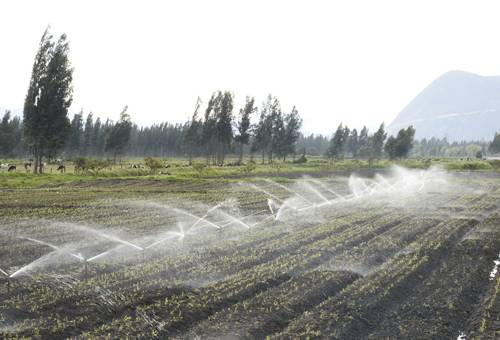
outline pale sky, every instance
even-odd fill
[[[235,95],[237,112],[247,94],[255,96],[259,106],[269,92],[279,97],[285,112],[295,104],[304,120],[304,131],[331,134],[341,121],[352,127],[360,127],[365,124],[373,128],[383,121],[389,123],[428,83],[449,70],[462,70],[485,75],[500,75],[500,1],[236,1],[27,1],[0,1],[0,108],[21,109],[28,85],[34,56],[45,27],[50,23],[53,34],[67,33],[71,45],[70,58],[74,67],[74,100],[71,112],[92,110],[95,116],[117,118],[123,106],[127,104],[134,121],[141,125],[163,121],[182,122],[190,118],[198,95],[206,103],[214,90],[231,90]]]

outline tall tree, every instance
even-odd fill
[[[346,140],[345,141],[346,135],[345,130],[342,124],[340,124],[337,129],[330,142],[330,146],[327,152],[327,156],[331,159],[335,160],[342,159],[344,155],[345,144]]]
[[[365,158],[369,158],[370,154],[369,135],[369,130],[368,130],[365,125],[360,132],[358,139],[358,153],[360,157]]]
[[[216,133],[217,119],[220,109],[220,104],[222,100],[222,94],[219,90],[218,92],[212,94],[207,106],[205,113],[203,124],[201,142],[205,146],[206,150],[206,159],[207,165],[209,165],[211,156],[214,154],[214,150],[216,142]]]
[[[189,165],[192,165],[192,156],[195,148],[200,144],[202,131],[202,123],[198,117],[198,112],[200,108],[201,104],[201,99],[199,96],[195,105],[195,109],[191,120],[187,128],[184,138],[185,143],[186,143],[189,160]]]
[[[233,136],[232,126],[233,114],[233,99],[232,95],[229,91],[225,91],[220,102],[220,107],[217,111],[216,120],[216,125],[215,127],[217,144],[218,148],[217,153],[217,165],[224,165],[225,155],[228,150],[232,140]]]
[[[387,141],[384,148],[385,151],[391,159],[402,158],[406,158],[409,152],[413,146],[413,141],[415,133],[415,129],[410,125],[407,129],[401,129],[398,133],[397,137],[390,136]]]
[[[286,139],[285,123],[284,121],[280,103],[278,99],[274,96],[271,107],[270,113],[271,126],[272,124],[271,133],[271,144],[268,156],[270,164],[273,162],[273,155],[280,157],[284,154]]]
[[[93,151],[95,155],[100,155],[103,153],[105,144],[105,136],[101,121],[99,117],[98,116],[94,124],[92,136],[93,146]]]
[[[370,164],[373,160],[380,159],[382,156],[383,148],[385,140],[387,136],[386,131],[385,133],[384,123],[382,123],[379,128],[369,139],[369,143],[370,151],[369,158]]]
[[[250,118],[251,116],[257,109],[254,104],[256,100],[252,97],[247,96],[245,105],[240,111],[239,116],[236,127],[238,131],[238,135],[235,136],[235,140],[239,145],[239,163],[243,162],[242,161],[243,155],[243,149],[245,145],[248,145],[250,138],[250,129],[251,125]]]
[[[94,130],[93,116],[92,112],[90,112],[87,117],[84,130],[83,137],[83,146],[85,155],[87,155],[92,154],[93,150],[92,145]]]
[[[488,148],[488,151],[493,154],[500,153],[500,135],[499,133],[495,133],[494,137]]]
[[[72,100],[72,69],[68,58],[69,46],[64,33],[54,45],[52,41],[52,36],[47,29],[42,36],[34,63],[30,83],[24,105],[24,118],[23,123],[26,142],[33,152],[35,160],[34,173],[41,172],[42,157],[52,157],[65,145],[69,132],[68,110]]]
[[[71,121],[70,126],[70,134],[67,148],[68,147],[70,154],[77,155],[81,154],[81,149],[83,137],[84,128],[83,121],[83,109],[79,113],[74,115]]]
[[[252,145],[252,150],[256,151],[260,150],[262,154],[262,164],[265,160],[265,155],[271,145],[272,139],[272,129],[273,127],[272,116],[270,113],[273,99],[271,95],[268,95],[266,102],[263,103],[260,113],[259,121],[256,127],[254,139]]]
[[[295,155],[297,142],[300,136],[300,129],[302,125],[302,120],[295,106],[294,105],[291,112],[285,116],[285,138],[283,150],[284,154],[283,155],[283,160],[285,161],[288,154]]]
[[[15,122],[11,118],[11,112],[7,110],[3,116],[0,122],[0,155],[4,157],[8,157],[13,156],[13,152],[16,145],[16,139]]]
[[[107,138],[106,143],[106,151],[111,151],[113,155],[115,162],[117,155],[122,155],[129,141],[131,135],[132,125],[130,118],[130,116],[127,112],[128,106],[125,106],[120,115],[120,119],[111,129]]]
[[[358,133],[356,128],[354,128],[350,133],[350,134],[346,143],[346,147],[347,151],[352,157],[352,158],[356,158],[358,155],[359,150],[359,146]]]

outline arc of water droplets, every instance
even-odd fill
[[[309,176],[305,176],[305,178],[306,178],[328,192],[336,196],[336,197],[345,201],[347,199],[333,190],[332,190],[325,185],[321,182]]]
[[[252,183],[247,185],[252,188],[254,188],[253,189],[263,193],[267,195],[267,196],[272,198],[278,201],[283,202],[283,199],[280,198],[264,189]]]
[[[6,276],[8,277],[9,275],[7,272],[0,268],[0,272]]]
[[[299,197],[305,201],[311,204],[313,204],[313,202],[312,202],[299,193],[279,183],[266,178],[264,181],[279,187],[289,192],[290,193],[295,195]]]
[[[61,248],[50,243],[40,240],[32,238],[26,237],[20,237],[18,238],[24,239],[40,244],[45,245],[55,250],[56,251],[66,253],[71,256],[81,261],[85,260],[84,259],[81,255],[72,253],[71,252],[65,251]]]
[[[90,262],[95,260],[108,254],[114,250],[109,250],[104,252],[103,252],[99,254],[87,259],[86,262]]]
[[[196,221],[191,227],[192,228],[194,228],[197,224],[201,222],[201,221],[206,219],[210,213],[218,209],[223,206],[224,202],[222,202],[218,204],[207,210],[205,214]]]

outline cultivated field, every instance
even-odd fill
[[[436,170],[405,170],[398,168],[356,176],[312,171],[310,177],[292,176],[224,178],[198,178],[194,181],[109,178],[69,181],[32,187],[20,186],[0,190],[0,338],[40,337],[53,338],[167,338],[288,339],[292,338],[385,339],[487,339],[500,338],[500,276],[497,272],[500,259],[500,174],[496,172],[459,172]]]

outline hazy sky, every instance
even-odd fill
[[[214,89],[231,90],[235,95],[238,110],[246,95],[254,95],[260,104],[268,93],[278,96],[286,112],[296,105],[304,120],[304,130],[331,134],[341,121],[356,128],[365,124],[372,128],[382,121],[389,123],[405,105],[429,83],[444,72],[458,69],[485,75],[500,75],[500,1],[209,1],[27,1],[17,0],[0,2],[0,107],[15,109],[22,108],[38,43],[45,27],[50,24],[54,34],[67,33],[71,46],[71,58],[74,69],[74,101],[71,112],[92,110],[96,116],[116,118],[124,105],[128,104],[133,120],[141,124],[163,121],[182,122],[190,117],[198,94],[206,102]]]

